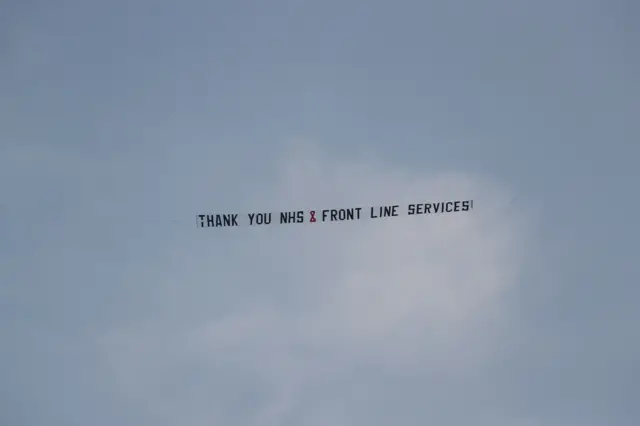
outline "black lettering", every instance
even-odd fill
[[[224,227],[239,226],[237,219],[239,214],[212,214],[210,215],[197,215],[200,219],[200,223],[201,227],[205,227],[205,223],[204,219],[206,218],[206,227]]]
[[[250,214],[250,219],[253,223],[253,217],[255,217],[255,224],[258,225],[267,225],[271,223],[272,214],[270,213],[259,213],[251,215]]]
[[[473,200],[467,201],[456,201],[440,202],[420,204],[410,204],[408,207],[408,215],[427,214],[435,214],[447,212],[452,212],[467,211],[473,207]]]
[[[352,208],[348,208],[350,209],[341,209],[340,212],[343,213],[340,220],[354,220],[355,215],[354,213],[354,209]]]
[[[302,211],[299,211],[295,212],[281,212],[280,215],[280,223],[282,224],[297,223],[302,223],[304,220],[304,212]]]
[[[253,225],[253,221],[255,216],[255,213],[249,213],[248,215],[250,223],[250,225]]]
[[[326,221],[327,212],[329,215],[329,221],[338,221],[353,220],[360,219],[360,213],[362,209],[361,207],[357,208],[337,209],[323,210],[323,221]]]
[[[397,208],[399,207],[398,205],[394,205],[392,206],[386,206],[378,207],[376,212],[375,207],[371,207],[370,210],[371,214],[371,218],[385,217],[389,217],[398,216]]]

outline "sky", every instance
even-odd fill
[[[640,71],[640,6],[631,0],[441,1],[243,1],[57,0],[0,1],[0,424],[8,426],[206,426],[376,426],[381,425],[498,426],[628,426],[640,424],[640,351],[638,187]],[[196,214],[268,212],[398,204],[474,199],[473,211],[346,222],[198,229]]]

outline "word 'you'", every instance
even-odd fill
[[[336,209],[285,211],[277,213],[250,213],[242,215],[236,213],[228,214],[198,214],[196,218],[197,226],[201,228],[218,227],[236,227],[244,225],[255,226],[262,226],[274,224],[290,224],[353,221],[364,219],[375,219],[397,217],[403,215],[422,215],[461,212],[467,212],[473,209],[473,200],[465,200],[463,201],[445,201],[426,203],[417,203],[409,204],[402,209],[397,205],[372,206],[367,208],[359,207],[342,208]],[[244,220],[240,221],[241,216]]]

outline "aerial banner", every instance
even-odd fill
[[[415,203],[402,206],[397,204],[365,207],[335,208],[316,210],[305,210],[283,211],[275,213],[269,212],[255,212],[242,214],[234,213],[215,213],[197,214],[196,219],[197,227],[201,228],[220,227],[261,226],[308,223],[354,221],[369,219],[379,219],[403,216],[440,214],[449,213],[468,212],[473,209],[473,200],[443,201],[427,203]]]

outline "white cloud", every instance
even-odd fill
[[[304,414],[302,424],[315,425],[322,418],[334,424],[357,424],[327,398],[347,397],[348,389],[338,384],[354,367],[367,366],[388,374],[433,371],[456,376],[483,363],[498,351],[510,317],[505,295],[515,289],[528,244],[527,218],[510,204],[511,194],[494,182],[462,173],[431,175],[427,170],[417,173],[403,172],[382,163],[340,161],[315,150],[314,146],[300,142],[283,160],[281,179],[272,190],[259,190],[255,202],[271,212],[280,209],[349,207],[353,205],[400,204],[445,200],[475,199],[474,211],[436,216],[404,216],[393,219],[295,225],[273,225],[265,229],[237,230],[238,238],[253,239],[255,266],[237,273],[244,279],[252,278],[257,287],[286,286],[287,303],[252,298],[248,305],[229,307],[233,314],[222,318],[217,314],[187,328],[155,324],[136,329],[114,330],[104,341],[107,359],[123,389],[136,398],[153,398],[158,391],[157,378],[170,370],[196,364],[204,377],[210,375],[211,388],[248,387],[247,391],[264,392],[260,398],[244,402],[246,418],[237,413],[223,421],[227,424],[285,425],[288,416]],[[284,283],[250,275],[262,271],[260,261],[276,269],[277,276],[287,276]],[[225,398],[212,400],[202,406],[202,419],[230,404]],[[325,398],[308,399],[320,389],[331,389]],[[202,265],[203,281],[213,273],[208,266]]]

